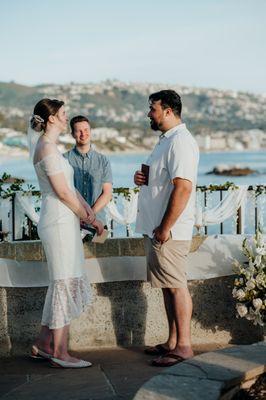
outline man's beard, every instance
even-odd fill
[[[160,130],[159,126],[154,120],[150,119],[150,126],[152,130],[156,131]]]

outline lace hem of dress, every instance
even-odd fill
[[[46,296],[43,312],[42,321],[42,325],[47,326],[51,329],[58,329],[70,324],[71,320],[78,317],[92,301],[92,295],[90,285],[85,275],[81,277],[71,278],[55,280],[49,285]]]

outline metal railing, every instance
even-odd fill
[[[250,199],[249,207],[246,207],[244,211],[240,207],[232,220],[226,221],[214,226],[204,226],[201,232],[206,235],[211,234],[229,234],[254,233],[259,226],[263,225],[263,222],[266,218],[266,185],[260,185],[258,186],[249,186],[248,191]],[[10,226],[11,228],[11,232],[9,232],[9,240],[38,240],[37,226],[25,215],[24,218],[24,222],[22,230],[22,235],[19,239],[16,233],[16,210],[15,193],[13,193],[11,197],[11,208],[9,216],[11,220]],[[229,188],[225,185],[213,187],[197,186],[197,202],[200,203],[203,209],[208,209],[213,207],[217,204],[222,201]],[[118,236],[123,237],[136,236],[131,234],[135,226],[120,226],[113,220],[109,221],[110,237],[116,237]],[[114,189],[117,202],[119,203],[120,196],[124,195],[122,188]],[[2,232],[2,222],[0,218],[0,240],[7,239],[7,232]],[[128,194],[128,189],[124,188],[127,196]],[[245,228],[243,225],[244,218],[246,221]]]

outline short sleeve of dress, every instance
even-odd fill
[[[61,155],[57,153],[53,153],[49,155],[44,157],[42,161],[42,167],[47,176],[50,176],[58,174],[63,172],[63,162],[62,155]]]

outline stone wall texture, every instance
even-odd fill
[[[163,305],[161,289],[152,289],[149,283],[141,281],[122,281],[92,284],[94,299],[93,303],[79,319],[72,321],[70,332],[70,348],[74,350],[82,350],[99,347],[152,345],[165,340],[167,336],[167,323]],[[218,343],[223,344],[231,343],[246,344],[263,340],[265,331],[260,327],[256,327],[244,319],[236,319],[235,314],[234,302],[231,294],[234,276],[190,281],[189,286],[193,299],[192,340],[194,344]],[[0,355],[7,356],[27,353],[40,328],[40,323],[46,288],[4,288],[0,289]],[[87,258],[97,256],[106,257],[130,255],[143,255],[143,243],[141,239],[109,239],[103,247],[85,244],[85,253]],[[42,260],[44,256],[40,242],[0,243],[0,257],[13,258],[19,260]]]

